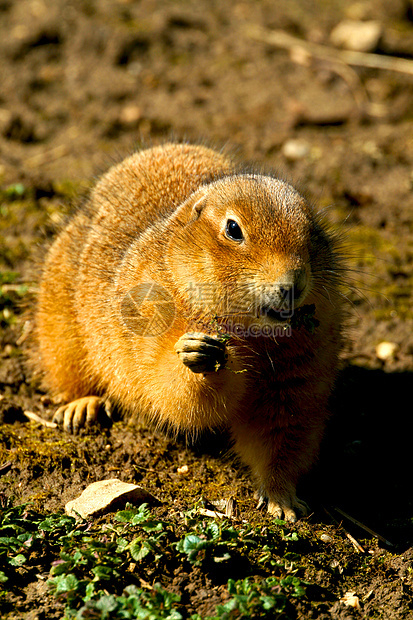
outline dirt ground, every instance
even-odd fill
[[[346,237],[351,270],[344,290],[349,299],[348,340],[332,405],[332,416],[318,465],[302,485],[301,494],[313,511],[305,524],[315,532],[323,526],[339,527],[324,507],[358,539],[368,539],[373,553],[382,558],[382,569],[365,575],[354,568],[355,549],[349,545],[345,559],[355,583],[367,597],[361,611],[338,604],[312,618],[409,618],[412,613],[412,529],[411,390],[413,374],[412,297],[413,267],[413,77],[405,72],[367,68],[318,58],[300,49],[284,50],[251,36],[255,26],[281,30],[307,42],[331,46],[330,33],[342,19],[377,20],[382,26],[381,36],[368,50],[382,57],[413,59],[413,4],[407,0],[367,0],[356,3],[334,0],[313,3],[307,0],[173,1],[163,0],[0,0],[0,385],[1,397],[0,492],[18,502],[30,500],[47,511],[58,511],[88,483],[101,478],[116,477],[141,483],[174,507],[188,508],[203,496],[211,502],[234,495],[244,518],[255,518],[253,491],[246,475],[232,463],[225,450],[225,438],[208,437],[196,447],[162,437],[145,428],[123,422],[90,436],[69,437],[26,421],[21,411],[30,410],[48,418],[55,404],[33,382],[25,366],[24,341],[28,325],[22,308],[33,304],[36,282],[36,265],[55,232],[86,193],[96,175],[137,148],[171,138],[202,141],[234,150],[241,158],[274,170],[300,187]],[[381,535],[379,541],[333,510],[336,506]],[[45,612],[48,595],[39,593],[35,602],[41,617],[59,618],[59,612]],[[375,347],[384,340],[398,345],[387,359],[378,358]],[[19,617],[30,618],[30,605],[22,602]],[[191,478],[179,476],[176,469],[187,463]],[[335,594],[345,588],[336,574]]]

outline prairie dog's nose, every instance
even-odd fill
[[[308,279],[307,272],[305,268],[301,268],[288,271],[282,279],[280,283],[280,291],[281,295],[285,298],[290,297],[295,301],[299,299],[304,291],[307,285]]]

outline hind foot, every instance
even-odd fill
[[[263,495],[259,495],[259,500],[257,505],[257,509],[261,509],[266,506],[269,513],[277,519],[283,519],[288,522],[293,523],[297,521],[296,509],[303,516],[307,515],[309,509],[306,503],[300,500],[295,497],[291,500],[282,498],[269,500]]]
[[[179,339],[175,345],[175,349],[183,364],[195,373],[204,373],[217,371],[224,367],[227,360],[225,343],[217,338],[203,333],[194,332],[196,333],[186,333]]]
[[[73,434],[77,434],[80,428],[90,426],[94,424],[98,421],[99,415],[102,411],[106,414],[107,418],[112,419],[110,403],[101,397],[92,396],[88,396],[73,401],[58,408],[53,417],[53,421],[63,428],[67,432]]]

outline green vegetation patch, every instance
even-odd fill
[[[138,507],[129,506],[111,517],[110,521],[93,524],[64,515],[44,515],[26,506],[14,507],[7,502],[0,511],[0,610],[4,618],[13,601],[13,593],[39,578],[39,563],[48,573],[48,587],[58,606],[64,605],[64,618],[130,618],[178,620],[182,618],[197,620],[203,618],[270,617],[287,609],[293,600],[305,597],[304,583],[291,568],[287,571],[283,564],[276,565],[277,576],[262,569],[264,565],[270,566],[267,541],[281,549],[297,536],[284,533],[283,522],[276,523],[273,530],[254,528],[248,525],[237,528],[226,520],[206,520],[195,509],[182,516],[180,521],[158,519],[145,504]],[[174,575],[195,571],[201,581],[205,579],[215,581],[220,587],[220,595],[213,614],[199,615],[186,592],[178,587]],[[225,575],[215,569],[226,564]],[[237,576],[240,565],[243,575]]]
[[[16,611],[23,617],[33,608],[29,593],[43,588],[47,593],[36,599],[40,617],[73,619],[214,620],[232,620],[236,618],[265,618],[302,619],[328,613],[333,604],[339,605],[344,592],[355,592],[362,606],[383,578],[398,583],[396,556],[378,548],[376,543],[362,540],[365,553],[357,553],[341,530],[330,527],[324,542],[320,532],[305,521],[292,525],[262,514],[252,522],[207,517],[203,508],[197,508],[184,512],[172,510],[165,505],[150,509],[147,504],[132,506],[94,521],[80,520],[61,514],[46,514],[27,505],[15,506],[2,496],[0,500],[0,617],[14,619]],[[407,610],[408,588],[401,600],[401,608]]]

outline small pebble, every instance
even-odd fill
[[[334,46],[354,51],[365,52],[372,52],[376,49],[382,34],[382,26],[380,22],[373,20],[367,21],[345,20],[337,25],[332,31],[330,35],[330,41]]]
[[[10,319],[13,315],[11,310],[7,307],[3,309],[3,316],[6,321]]]
[[[3,349],[3,354],[8,357],[12,354],[13,350],[13,348],[11,344],[6,344]]]
[[[361,610],[359,597],[354,593],[356,592],[352,592],[348,591],[350,592],[345,593],[343,597],[339,601],[345,604],[344,605],[353,607],[354,608],[358,610]]]
[[[142,116],[142,112],[141,108],[135,105],[131,104],[124,107],[120,112],[119,118],[122,123],[126,125],[132,125],[136,123],[140,120]]]
[[[329,535],[325,534],[321,534],[320,539],[322,542],[329,543],[333,542],[333,540]]]
[[[177,469],[177,473],[180,475],[184,475],[188,474],[189,470],[188,466],[187,465],[183,465]]]
[[[397,343],[387,341],[383,341],[376,346],[376,357],[383,361],[393,361],[400,347]]]
[[[310,151],[310,147],[305,141],[298,139],[292,139],[285,142],[282,147],[282,152],[286,159],[293,161],[300,160],[304,158],[309,155]]]

